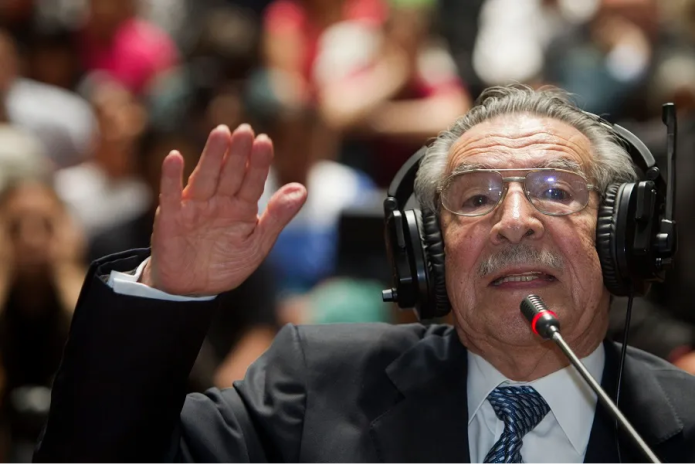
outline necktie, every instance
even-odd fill
[[[522,459],[520,451],[523,443],[523,437],[541,422],[550,409],[543,397],[530,386],[509,386],[495,388],[487,397],[499,419],[504,422],[505,426],[500,438],[493,446],[485,457],[484,463],[521,463]]]

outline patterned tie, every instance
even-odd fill
[[[484,463],[521,463],[522,459],[520,451],[523,443],[523,437],[541,422],[550,409],[543,397],[530,386],[508,386],[495,388],[487,397],[499,419],[504,422],[505,426],[500,438],[493,446],[485,457]]]

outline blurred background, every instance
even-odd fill
[[[465,112],[485,86],[515,82],[560,86],[575,94],[579,105],[635,132],[662,163],[665,155],[665,130],[660,119],[661,103],[674,100],[679,110],[678,205],[681,244],[675,271],[647,297],[635,302],[631,343],[695,372],[695,248],[695,221],[688,213],[695,201],[695,0],[0,0],[0,461],[28,462],[50,403],[50,389],[88,262],[114,252],[148,246],[156,203],[160,164],[170,149],[181,150],[192,170],[209,131],[221,122],[233,129],[244,121],[273,138],[277,155],[260,206],[283,184],[297,180],[309,188],[308,203],[280,237],[269,259],[242,287],[221,297],[222,304],[190,378],[190,390],[230,385],[269,344],[278,328],[285,323],[412,322],[415,316],[382,303],[380,292],[391,280],[383,239],[382,201],[391,178],[412,153]],[[613,302],[612,335],[620,339],[625,301]]]

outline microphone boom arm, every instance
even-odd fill
[[[552,334],[551,338],[564,353],[583,378],[594,390],[603,406],[612,414],[629,435],[632,440],[636,443],[652,463],[661,463],[657,456],[653,452],[630,423],[584,366],[564,340],[558,330]]]
[[[524,298],[520,306],[521,313],[530,322],[532,331],[544,339],[550,339],[555,342],[583,378],[590,386],[597,395],[600,402],[615,418],[649,460],[653,463],[661,463],[657,457],[594,378],[564,340],[560,333],[560,324],[555,313],[548,309],[540,297],[532,294]]]

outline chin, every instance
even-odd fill
[[[530,325],[519,312],[512,321],[507,320],[504,324],[500,324],[493,333],[497,339],[503,343],[513,346],[524,346],[537,345],[543,341],[540,337],[534,334],[530,327]]]

